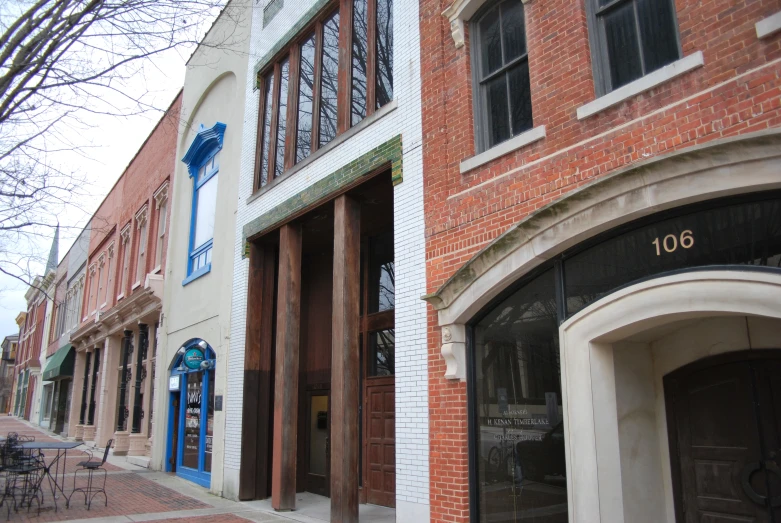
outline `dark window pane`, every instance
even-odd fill
[[[392,14],[393,4],[393,0],[377,0],[377,31],[376,54],[376,108],[382,107],[393,99],[393,19]]]
[[[513,136],[532,128],[533,121],[532,114],[528,61],[525,61],[508,71],[511,110],[512,130]]]
[[[314,85],[315,37],[313,36],[303,43],[301,47],[301,56],[299,90],[298,115],[296,145],[296,162],[300,162],[310,154],[311,150],[312,127],[313,121],[313,99]]]
[[[186,380],[185,404],[184,445],[182,451],[182,465],[197,470],[198,466],[200,445],[201,412],[202,400],[202,384],[203,376],[201,372],[195,372],[183,376]]]
[[[289,61],[286,59],[280,66],[280,83],[279,106],[277,126],[277,139],[276,148],[275,171],[274,176],[276,177],[282,174],[284,170],[284,166],[286,126],[288,90],[289,70]]]
[[[480,44],[483,75],[486,75],[500,68],[503,63],[502,56],[499,8],[494,8],[483,17],[479,22]]]
[[[526,53],[525,27],[523,5],[521,0],[511,0],[502,4],[502,34],[504,45],[504,62],[507,63],[520,56]]]
[[[645,226],[609,239],[569,258],[564,264],[568,314],[574,314],[596,300],[620,287],[653,275],[686,268],[719,265],[745,265],[781,267],[781,198],[759,202],[736,204],[687,214]]]
[[[369,334],[369,376],[373,377],[380,376],[391,376],[395,374],[395,329],[387,329],[385,330],[373,332]]]
[[[204,472],[211,472],[213,445],[214,421],[214,401],[215,379],[215,373],[213,370],[208,372],[208,390],[206,430],[204,457]]]
[[[504,141],[510,137],[510,132],[508,110],[507,83],[506,75],[502,74],[486,84],[486,94],[487,98],[489,147]]]
[[[639,52],[633,5],[631,1],[604,15],[604,23],[610,69],[611,83],[613,90],[642,76],[642,69]]]
[[[395,305],[395,280],[393,235],[391,231],[380,236],[371,239],[370,243],[369,298],[369,313],[379,312],[394,309]]]
[[[271,127],[273,103],[272,95],[273,91],[274,77],[273,73],[269,73],[264,80],[264,93],[263,102],[264,106],[263,111],[263,116],[264,120],[262,134],[260,176],[260,187],[264,186],[269,180],[269,164],[270,152],[269,150],[271,138]]]
[[[339,48],[338,44],[339,36],[339,13],[337,12],[323,24],[323,40],[320,103],[320,130],[319,145],[322,146],[330,142],[336,135],[337,111],[338,63]]]
[[[677,43],[675,24],[670,0],[637,0],[637,8],[642,40],[643,55],[645,67],[645,75],[678,59],[679,55]]]
[[[549,522],[568,522],[559,345],[553,270],[548,270],[516,292],[495,308],[474,327],[475,380],[470,392],[476,396],[476,439],[478,479],[477,483],[480,521],[509,523],[542,520]]]
[[[367,72],[367,55],[368,49],[367,0],[353,0],[353,30],[352,53],[352,87],[351,120],[352,126],[358,123],[366,116]]]

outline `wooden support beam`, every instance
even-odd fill
[[[330,520],[334,523],[358,523],[359,454],[360,450],[359,431],[359,368],[360,262],[360,204],[345,194],[335,199],[332,337],[331,430],[331,459],[330,482],[331,507]]]
[[[239,491],[239,500],[264,499],[269,495],[271,457],[270,449],[272,429],[273,388],[274,297],[276,270],[275,247],[269,245],[263,246],[253,242],[250,246],[247,317],[246,328],[243,408],[242,423],[242,444]]]
[[[272,488],[272,507],[279,511],[293,510],[295,506],[296,482],[297,417],[298,407],[300,306],[301,300],[301,268],[302,244],[301,227],[297,224],[286,224],[280,230],[275,370],[274,405]]]

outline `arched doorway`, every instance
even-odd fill
[[[166,470],[208,488],[211,480],[214,421],[215,354],[211,346],[203,340],[195,338],[182,345],[177,352],[171,367],[169,379],[169,393],[168,448]]]
[[[759,522],[781,521],[781,374],[781,350],[749,350],[710,357],[685,366],[665,376],[664,383],[676,518],[680,522],[744,518]]]

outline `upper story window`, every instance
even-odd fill
[[[596,94],[601,95],[616,89],[681,58],[673,0],[587,0],[590,31],[592,38],[592,56],[595,72]]]
[[[476,144],[478,151],[483,151],[532,128],[532,114],[528,54],[526,42],[524,10],[522,0],[506,0],[492,5],[472,22],[473,42],[472,46],[475,106]]]
[[[190,175],[193,180],[193,193],[187,271],[187,278],[182,282],[185,284],[209,272],[211,267],[220,161],[219,154],[222,147],[226,125],[218,122],[211,129],[206,129],[202,126],[182,160],[187,164]]]
[[[338,9],[328,9],[290,46],[281,52],[279,58],[262,72],[259,78],[260,96],[255,173],[255,190],[266,186],[292,167],[392,100],[393,96],[393,0],[338,0]],[[349,67],[340,67],[339,55],[350,58]]]
[[[148,234],[148,209],[146,205],[136,215],[136,224],[138,231],[138,245],[136,265],[136,274],[134,286],[142,283],[146,274],[146,258]]]
[[[120,233],[120,240],[122,251],[122,271],[120,277],[121,281],[120,282],[118,299],[124,296],[127,289],[129,275],[130,253],[130,232],[131,234],[130,224],[127,224]]]
[[[155,270],[160,269],[162,265],[163,253],[165,245],[165,241],[167,213],[168,181],[154,193],[154,198],[156,203],[157,215],[157,225],[155,253]]]

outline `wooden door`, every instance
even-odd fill
[[[781,522],[773,501],[781,492],[781,475],[773,471],[779,467],[771,456],[773,443],[778,441],[778,406],[773,413],[772,395],[781,400],[781,392],[776,383],[780,363],[757,360],[753,361],[729,361],[707,367],[698,366],[666,377],[664,383],[668,412],[668,423],[677,521],[689,523]],[[770,379],[774,370],[776,379]]]
[[[395,400],[394,383],[389,384],[367,385],[365,390],[366,396],[366,407],[367,431],[366,436],[367,458],[366,469],[367,473],[365,482],[366,498],[368,503],[391,507],[395,507]]]

